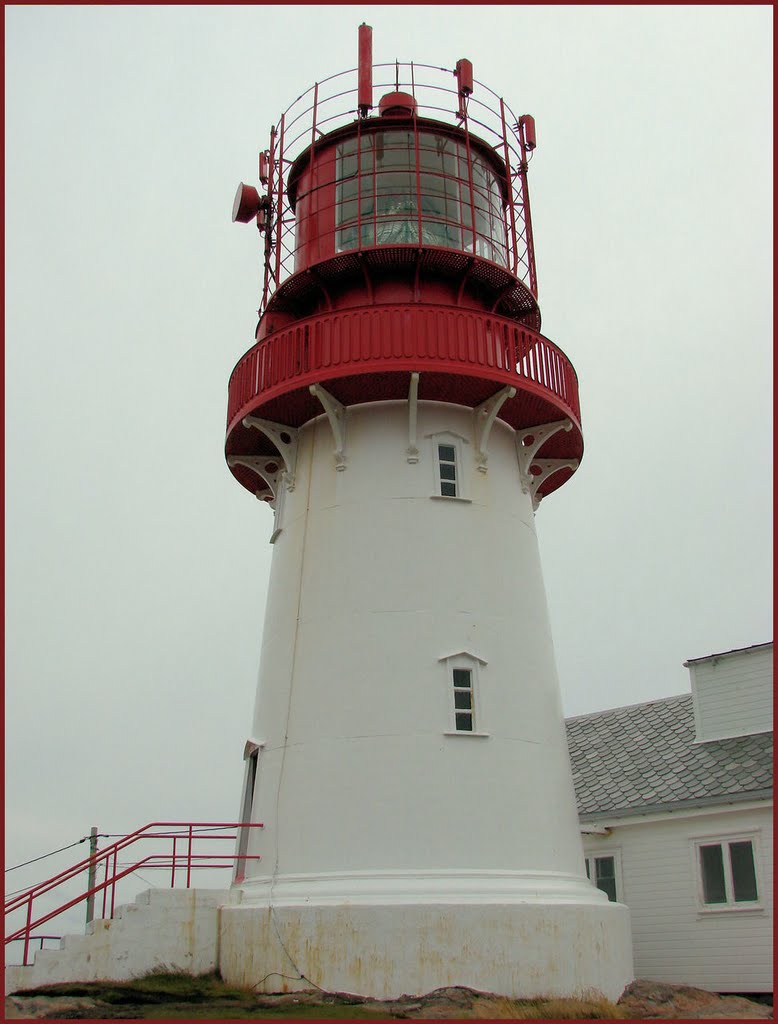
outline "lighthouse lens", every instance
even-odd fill
[[[505,266],[508,262],[503,193],[497,174],[484,157],[459,139],[426,131],[387,129],[345,140],[337,148],[336,175],[336,251],[384,245],[422,244],[468,251]]]

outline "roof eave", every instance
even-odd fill
[[[676,812],[710,806],[773,799],[773,789],[769,788],[732,794],[722,794],[682,801],[640,805],[636,807],[600,810],[579,814],[579,822],[585,822],[596,821],[600,822],[659,813]]]

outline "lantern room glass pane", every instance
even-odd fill
[[[380,245],[422,244],[471,252],[507,267],[508,255],[502,188],[493,167],[472,147],[469,167],[465,142],[428,131],[415,132],[389,128],[362,135],[359,141],[354,136],[337,146],[335,212],[336,252]]]

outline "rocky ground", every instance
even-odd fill
[[[722,996],[692,987],[637,980],[627,988],[618,1003],[619,1009],[624,1010],[627,1018],[656,1019],[666,1018],[675,1019],[772,1019],[772,1001],[757,1001],[737,996]]]
[[[220,1020],[240,1018],[281,1017],[287,1019],[321,1017],[336,1019],[449,1019],[453,1018],[556,1019],[772,1019],[772,1004],[734,996],[721,996],[691,987],[638,981],[629,986],[617,1004],[566,1000],[522,1002],[462,988],[441,989],[421,997],[404,997],[391,1001],[366,1000],[352,996],[310,991],[283,995],[259,995],[214,990],[169,991],[165,993],[131,983],[121,986],[82,985],[73,993],[74,986],[56,986],[25,995],[13,995],[5,999],[5,1019],[169,1019],[198,1017]]]

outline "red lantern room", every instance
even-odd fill
[[[472,63],[462,58],[452,71],[420,64],[372,64],[371,28],[359,28],[359,66],[317,83],[293,103],[271,129],[269,147],[259,156],[259,178],[265,192],[241,184],[236,195],[233,220],[255,221],[264,239],[264,284],[255,344],[236,365],[230,380],[226,452],[231,470],[240,483],[263,500],[272,501],[284,443],[284,426],[296,429],[323,411],[312,385],[323,385],[341,406],[409,398],[479,407],[501,391],[496,414],[520,433],[536,502],[564,483],[576,469],[583,450],[576,373],[566,355],[541,331],[527,181],[528,164],[536,144],[534,118],[514,114],[505,101],[473,77]],[[250,429],[262,420],[269,429]]]

